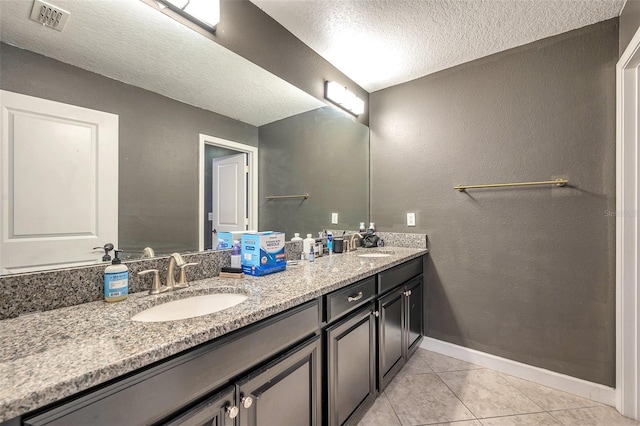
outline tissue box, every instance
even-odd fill
[[[218,232],[217,236],[218,240],[216,244],[212,247],[216,248],[219,242],[224,242],[224,249],[228,249],[232,248],[234,240],[240,241],[243,234],[250,233],[255,233],[255,231],[238,231],[234,232]]]
[[[241,240],[241,261],[243,273],[255,276],[260,276],[283,271],[286,269],[286,260],[284,247],[285,243],[285,234],[281,232],[270,232],[260,232],[248,234],[243,234]]]

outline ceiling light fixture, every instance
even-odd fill
[[[325,98],[347,111],[356,116],[358,116],[364,113],[364,101],[351,92],[345,87],[334,81],[325,81]]]
[[[156,0],[156,3],[165,5],[172,10],[184,16],[188,19],[210,31],[215,31],[215,26],[220,22],[220,0]]]

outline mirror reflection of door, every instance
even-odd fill
[[[198,233],[199,237],[199,250],[215,249],[217,244],[217,236],[212,233],[215,228],[217,232],[229,232],[258,229],[258,147],[208,135],[200,134],[199,147],[199,206],[200,216]]]
[[[0,229],[0,272],[5,273],[16,273],[92,264],[101,259],[102,253],[92,248],[108,243],[118,244],[118,116],[103,112],[0,90],[2,144],[0,146],[0,184],[2,195],[0,206],[2,211]]]
[[[247,187],[246,154],[242,153],[234,155],[222,157],[213,159],[212,164],[213,176],[212,189],[213,228],[220,232],[230,232],[246,230],[247,208]]]

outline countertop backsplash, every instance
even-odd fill
[[[51,310],[96,301],[103,299],[103,282],[104,270],[108,264],[104,263],[90,266],[22,274],[0,276],[0,320],[11,318],[31,313]],[[208,251],[182,255],[186,262],[196,262],[200,265],[187,269],[187,275],[189,282],[218,276],[222,267],[230,267],[230,249],[221,251]],[[169,255],[150,259],[141,259],[122,262],[129,268],[129,293],[135,293],[149,290],[151,286],[151,276],[140,277],[136,273],[149,269],[158,269],[163,280],[166,275]],[[427,248],[427,238],[425,234],[413,234],[378,232],[377,235],[384,239],[386,246],[413,248]],[[302,242],[285,242],[285,252],[287,260],[301,259]]]

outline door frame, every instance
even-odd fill
[[[249,222],[249,229],[258,230],[258,147],[248,145],[216,137],[203,134],[199,134],[199,154],[198,161],[199,169],[198,173],[199,189],[199,221],[198,230],[199,234],[198,238],[200,251],[204,250],[204,218],[205,164],[205,145],[211,145],[234,150],[242,153],[246,153],[248,157],[249,171],[248,186],[247,190],[248,196],[248,206],[247,210]]]
[[[638,278],[640,274],[638,259],[640,248],[638,236],[638,223],[639,149],[638,142],[640,89],[638,68],[640,64],[640,27],[616,64],[616,113],[617,117],[616,124],[616,265],[616,408],[621,414],[638,420],[640,404],[640,366],[638,362],[638,354],[640,350],[640,320],[638,313],[640,299]]]

